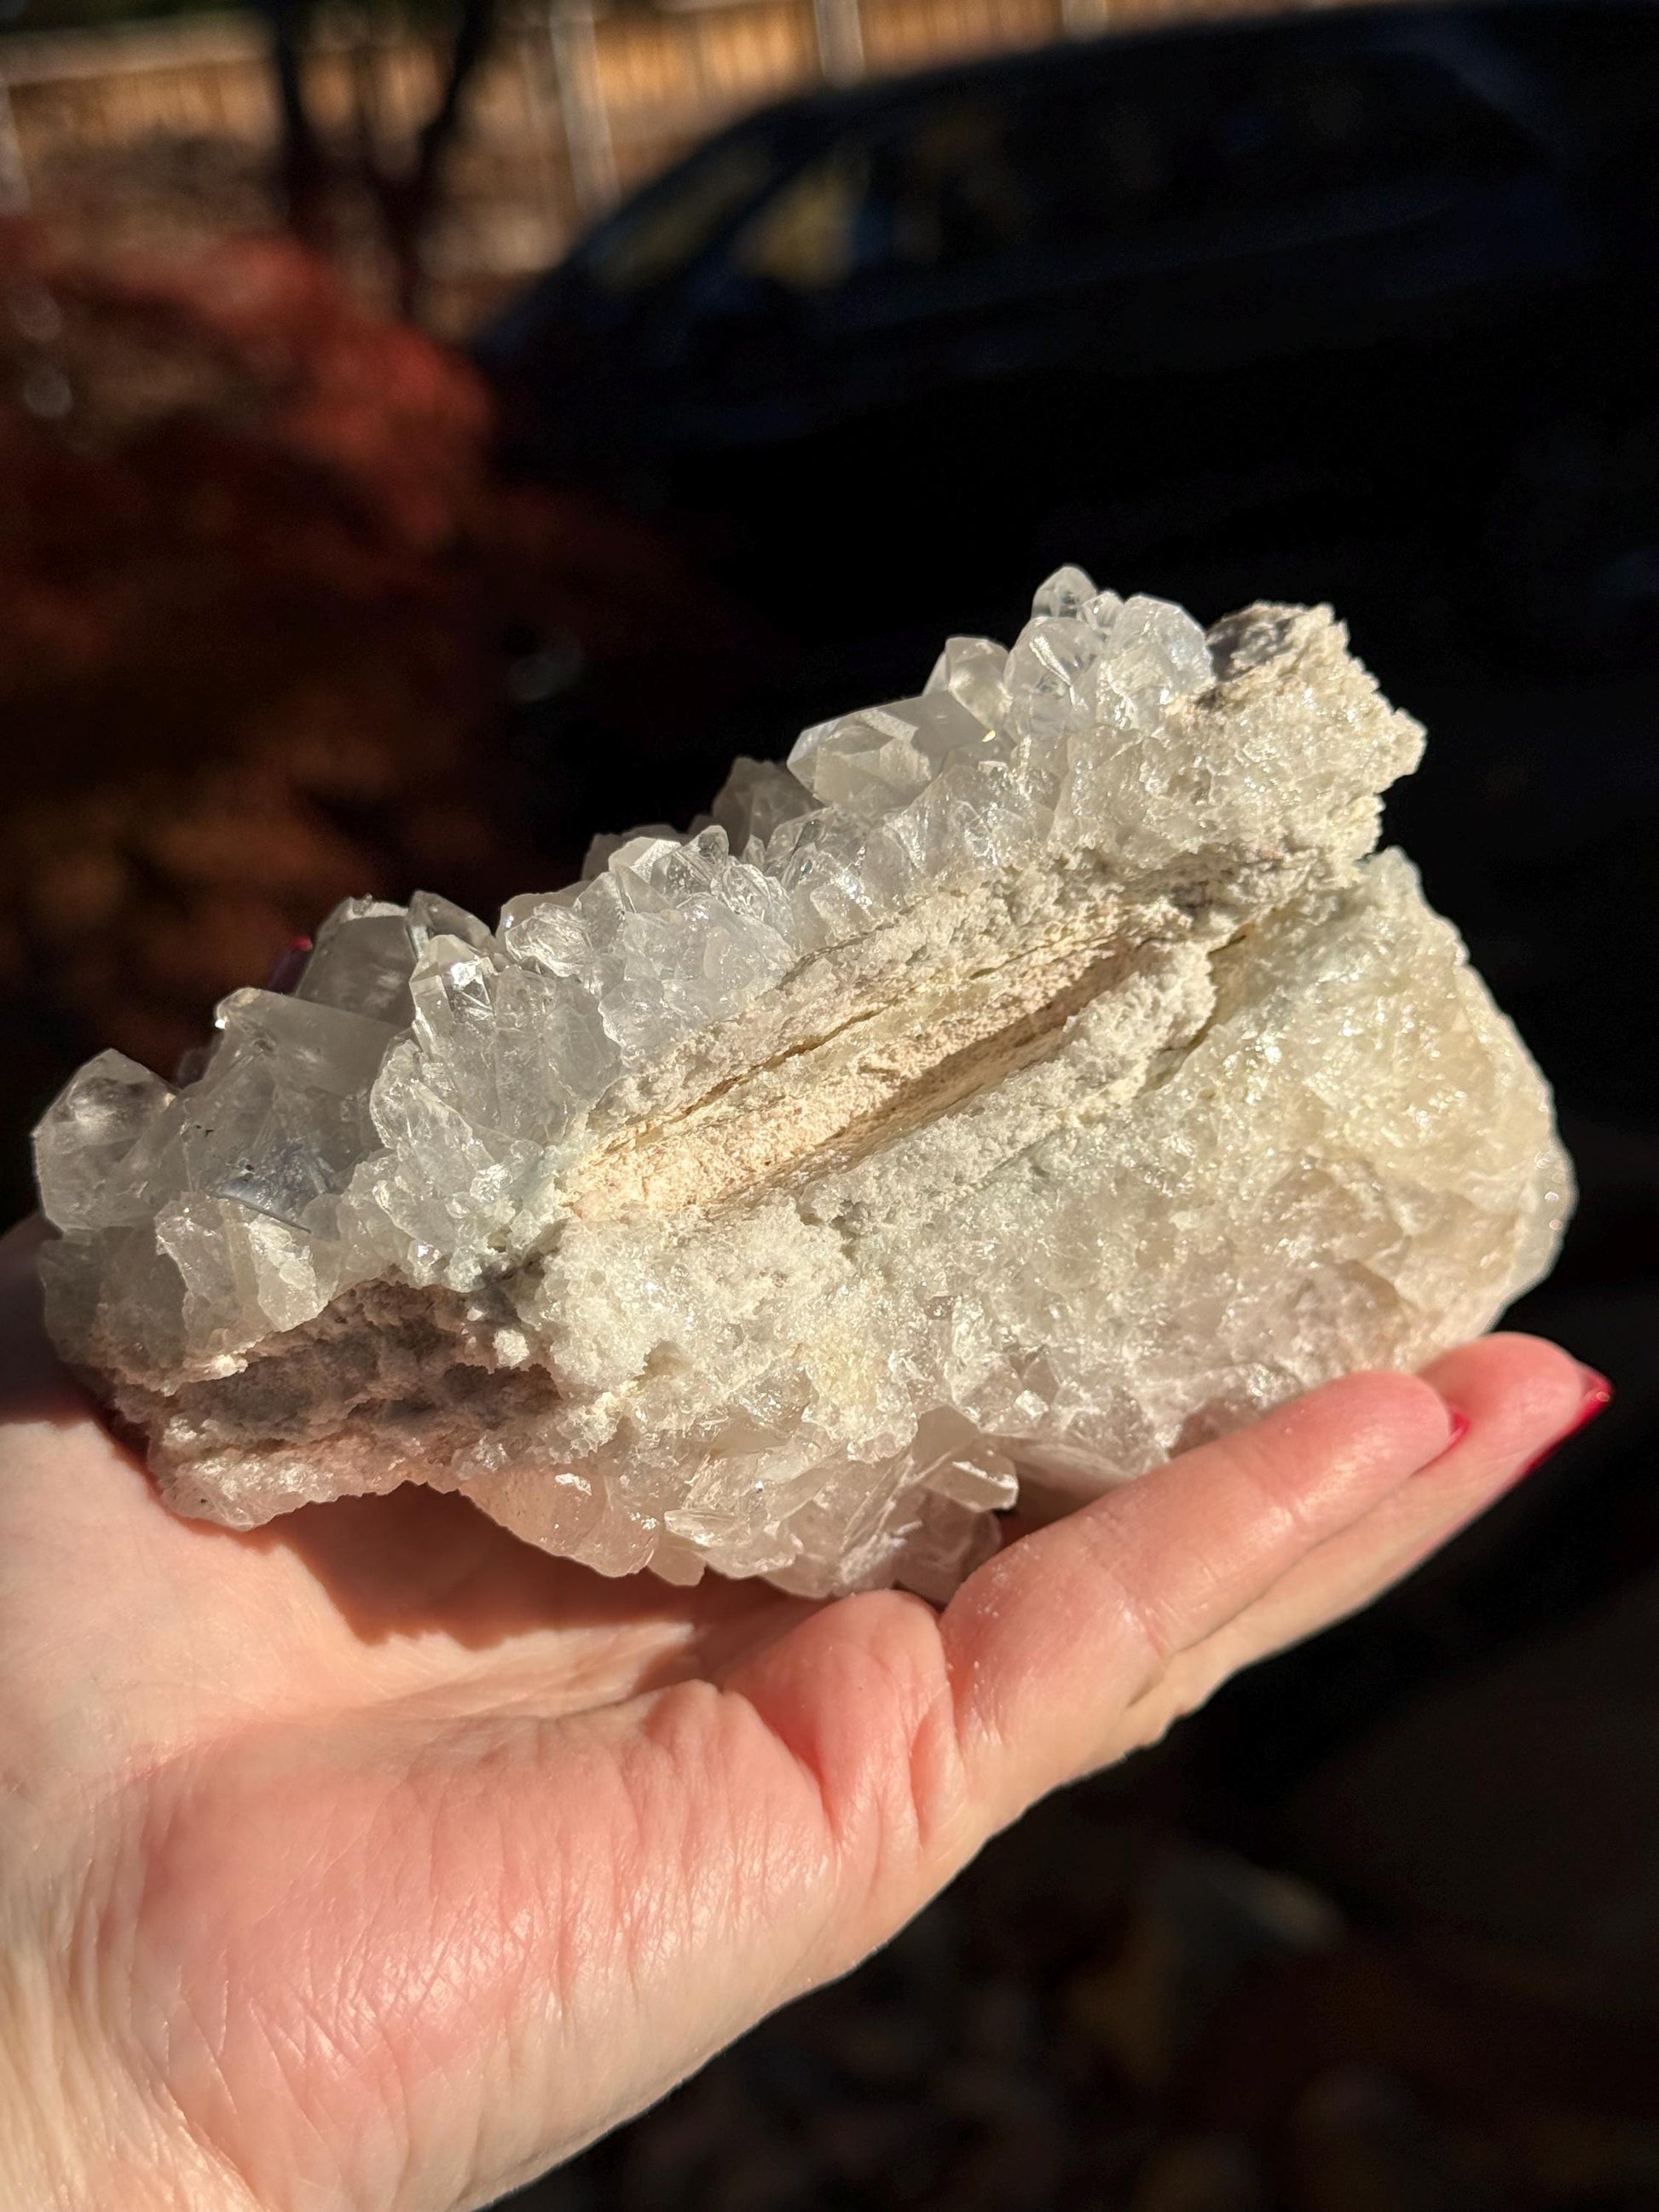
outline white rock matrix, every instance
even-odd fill
[[[1551,1263],[1572,1190],[1544,1081],[1397,851],[1374,854],[1381,791],[1417,763],[1423,733],[1382,699],[1328,611],[1257,605],[1208,632],[1170,603],[1113,595],[1070,568],[1048,580],[1014,647],[953,637],[921,695],[807,730],[783,767],[738,760],[706,821],[597,842],[581,884],[512,899],[495,930],[440,897],[347,902],[328,918],[293,995],[244,988],[222,1004],[212,1047],[174,1087],[114,1052],[88,1062],[45,1116],[37,1137],[50,1328],[60,1349],[147,1450],[176,1510],[246,1528],[307,1502],[416,1481],[460,1492],[524,1538],[611,1574],[762,1576],[808,1595],[899,1582],[939,1598],[988,1552],[1023,1481],[1050,1510],[1346,1370],[1414,1366],[1479,1331]]]

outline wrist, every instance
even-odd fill
[[[40,2123],[12,2107],[0,2122],[0,2203],[10,2212],[264,2212],[243,2185],[230,2179],[222,2165],[194,2145],[182,2154],[162,2142],[110,2142],[100,2127]],[[9,2097],[12,2086],[9,2068],[0,2068],[0,2098]]]
[[[0,2204],[9,2212],[259,2212],[246,2186],[180,2127],[169,2127],[133,2080],[87,2055],[58,2013],[37,2002],[17,2005],[15,1986],[8,1989],[0,2026]]]

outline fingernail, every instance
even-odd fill
[[[1548,1459],[1559,1447],[1604,1411],[1615,1395],[1613,1385],[1604,1375],[1580,1363],[1580,1371],[1583,1385],[1579,1407],[1565,1431],[1523,1467],[1520,1474],[1523,1478]]]
[[[1580,1370],[1584,1389],[1579,1411],[1568,1434],[1571,1434],[1598,1416],[1612,1401],[1615,1394],[1614,1387],[1607,1377],[1581,1362]]]

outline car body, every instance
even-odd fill
[[[698,535],[725,577],[786,628],[839,638],[877,673],[884,606],[905,626],[1006,616],[1019,587],[1053,556],[1094,559],[1117,580],[1166,588],[1215,609],[1229,592],[1298,588],[1291,547],[1366,534],[1478,544],[1534,428],[1561,405],[1637,404],[1651,370],[1653,204],[1642,138],[1659,81],[1659,12],[1640,6],[1511,0],[1460,9],[1370,8],[1091,40],[791,101],[725,131],[616,213],[483,334],[477,352],[504,394],[519,465],[618,494]]]

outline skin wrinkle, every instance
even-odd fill
[[[331,2154],[331,2148],[321,2111],[310,2111],[307,2102],[314,2097],[313,2084],[317,2072],[313,2049],[303,2039],[308,2028],[316,2042],[332,2056],[343,2057],[340,2045],[325,2033],[319,2033],[313,2020],[293,2023],[267,2018],[259,2023],[276,2074],[290,2081],[293,2093],[316,2152],[324,2157]]]
[[[159,2063],[147,2069],[143,2062],[143,2044],[134,2014],[136,1994],[131,1966],[137,1918],[127,1922],[113,1908],[123,1887],[118,1875],[108,1876],[100,1895],[97,1878],[102,1867],[142,1857],[143,1833],[135,1834],[130,1822],[123,1821],[101,1855],[94,1856],[77,1884],[74,1934],[69,1945],[70,1955],[84,1962],[74,1978],[82,1992],[77,2048],[93,2051],[106,2040],[133,2061],[127,2076],[137,2094],[144,2127],[158,2148],[168,2138],[169,2124],[184,2129],[190,2150],[215,2175],[229,2178],[241,2197],[252,2197],[252,2181],[208,2132],[198,2127],[171,2084],[176,2021],[171,2013],[164,2019]],[[118,1957],[111,1959],[107,1940],[111,1929],[126,1933]],[[62,2051],[53,2053],[48,2071],[59,2079],[68,2071]],[[134,2198],[111,2197],[111,2212],[125,2212]],[[112,2151],[122,2132],[113,2124],[108,2130]],[[84,2201],[76,2191],[64,2198],[78,2209]],[[87,1984],[96,1984],[100,1995],[88,2002]],[[228,2014],[228,1991],[221,2023]],[[103,1992],[113,1992],[113,2002],[106,2002]]]
[[[644,1991],[653,1974],[684,1946],[686,1932],[706,1926],[709,1911],[696,1893],[702,1866],[733,1863],[720,1849],[720,1818],[713,1834],[684,1828],[668,1856],[678,1870],[672,1884],[642,1885],[639,1868],[654,1807],[684,1795],[707,1806],[707,1800],[678,1788],[687,1746],[700,1758],[705,1730],[682,1719],[689,1698],[714,1711],[714,1692],[705,1686],[691,1686],[638,1702],[650,1721],[621,1776],[628,1820],[620,1832],[613,1822],[606,1841],[605,1887],[610,1899],[599,1924],[622,1929],[622,1937],[562,1963],[562,1975],[580,1984],[625,1965],[636,1990]],[[763,1899],[757,1907],[753,1924],[763,1928],[772,1915]],[[734,1863],[754,1865],[757,1854],[745,1850]],[[740,1925],[745,1887],[735,1893]],[[728,1887],[725,1893],[728,1908],[735,1900]]]
[[[887,1724],[897,1741],[897,1754],[886,1762],[895,1786],[851,1804],[838,1826],[842,1848],[854,1820],[871,1831],[870,1869],[863,1911],[873,1914],[886,1891],[902,1883],[914,1866],[929,1862],[939,1820],[933,1786],[923,1772],[937,1747],[926,1741],[936,1726],[941,1695],[948,1697],[948,1683],[932,1616],[918,1600],[898,1592],[884,1608],[890,1620],[902,1625],[902,1646],[896,1652],[894,1635],[873,1642],[871,1652],[884,1687]],[[926,1643],[923,1651],[915,1650],[918,1629]]]
[[[246,2169],[220,2149],[207,2130],[199,2124],[188,2103],[173,2093],[170,2079],[174,2061],[172,2025],[169,2021],[167,2032],[165,2069],[157,2073],[156,2087],[175,2120],[205,2158],[219,2158],[233,2174],[238,2185],[252,2197],[253,2192],[252,2178]],[[219,2087],[228,2104],[232,2101],[231,2084],[221,2073]],[[226,2021],[222,2013],[219,2029],[220,2039],[224,2036]]]
[[[688,1806],[664,1784],[665,1769],[672,1775],[676,1756],[671,1739],[676,1716],[664,1713],[668,1701],[685,1693],[667,1692],[649,1703],[640,1726],[634,1752],[623,1773],[623,1794],[631,1817],[623,1848],[614,1855],[611,1878],[616,1895],[611,1917],[622,1936],[617,1960],[629,1983],[632,2008],[637,2016],[647,2014],[649,1993],[674,1956],[676,1930],[694,1941],[698,1931],[690,1906]],[[644,1838],[659,1831],[659,1805],[665,1801],[673,1809],[658,1850],[662,1867],[653,1884],[643,1880]]]
[[[976,1827],[963,1849],[966,1784],[950,1689],[948,1662],[933,1613],[922,1601],[901,1592],[881,1592],[847,1600],[839,1609],[848,1636],[831,1644],[812,1669],[817,1678],[833,1681],[833,1709],[859,1715],[861,1741],[872,1734],[892,1747],[879,1762],[858,1761],[849,1778],[839,1730],[797,1735],[775,1704],[763,1711],[762,1719],[811,1781],[824,1823],[838,1888],[856,1926],[880,1915],[882,1899],[923,1866],[960,1863],[983,1838]]]
[[[934,1633],[938,1663],[923,1711],[911,1729],[910,1750],[906,1769],[922,1863],[951,1856],[948,1845],[957,1841],[965,1823],[969,1795],[947,1654]],[[948,1848],[940,1854],[938,1839],[945,1838]]]
[[[277,1910],[288,1917],[304,1894],[341,1897],[364,1889],[367,1899],[362,1936],[342,1952],[330,1916],[316,1917],[300,1974],[291,1978],[289,2005],[261,2021],[277,2068],[291,2078],[295,2096],[355,2101],[352,2085],[366,2074],[382,2084],[392,2140],[408,2139],[413,2119],[411,2050],[428,2047],[434,2032],[434,1991],[453,1982],[445,1969],[453,1952],[453,1933],[432,1919],[424,1901],[434,1886],[417,1851],[413,1891],[406,1856],[413,1837],[404,1802],[412,1777],[390,1777],[378,1811],[366,1822],[362,1832],[320,1861],[311,1858]],[[425,1972],[410,1975],[411,1931],[421,1929],[433,1949]],[[326,2008],[331,1984],[343,2031],[328,2030]],[[435,2012],[440,2040],[456,2009],[453,2002]],[[353,2154],[380,2156],[379,2138],[370,2137]],[[438,1856],[441,1838],[434,1832],[433,1858]],[[395,2118],[399,2107],[409,2116],[400,2127]],[[387,1991],[395,1986],[396,2002],[387,2006]]]
[[[442,2094],[442,2075],[434,2068],[423,2074],[419,2062],[421,2032],[418,2020],[404,2050],[400,2051],[386,2039],[387,2127],[394,2172],[406,2168],[410,2160],[416,2155],[422,2133],[422,2121],[415,2106],[417,2088],[435,2073]],[[425,1986],[428,1996],[441,1977],[437,1959]],[[395,2202],[400,2188],[394,2179],[390,2193]],[[398,2149],[399,2143],[405,2147],[400,2155]]]
[[[723,1692],[708,1683],[692,1683],[662,1693],[653,1700],[641,1732],[662,1760],[650,1778],[659,1790],[666,1767],[671,1795],[678,1795],[684,1808],[675,1856],[682,1886],[678,1910],[656,1908],[654,1917],[672,1930],[666,1956],[674,1956],[688,1932],[694,1948],[725,1916],[734,1923],[740,1938],[763,1936],[773,1916],[779,1875],[763,1830],[757,1835],[753,1816],[740,1820],[731,1793],[717,1790],[711,1797],[702,1780],[711,1747],[734,1731],[746,1735],[753,1726],[752,1707],[731,1705]],[[721,1866],[739,1870],[737,1884],[714,1870]],[[696,1825],[690,1819],[692,1807],[702,1808]],[[707,1832],[712,1808],[713,1832]]]
[[[641,1886],[635,1850],[607,1852],[614,1910],[605,1926],[616,1928],[621,1940],[605,1945],[601,1960],[591,1955],[577,1967],[579,1981],[612,1976],[619,1965],[626,1970],[635,2015],[646,2018],[661,1994],[651,1985],[684,1951],[690,1930],[694,1956],[696,1936],[708,1932],[710,1915],[687,1876],[706,1863],[709,1892],[723,1887],[726,1904],[736,1910],[735,1942],[722,1948],[742,1953],[744,1944],[791,1922],[793,1914],[780,1918],[772,1902],[777,1886],[775,1850],[766,1846],[726,1858],[708,1844],[707,1795],[692,1789],[685,1796],[704,1809],[696,1832],[682,1826],[668,1853],[675,1878],[665,1882],[660,1869],[662,1839],[657,1839],[658,1876],[647,1888]],[[635,1833],[642,1833],[659,1798],[663,1775],[683,1763],[675,1747],[664,1747],[660,1707],[671,1705],[684,1709],[686,1692],[679,1688],[638,1703],[653,1710],[655,1725],[648,1742],[636,1743],[623,1780],[628,1801],[635,1808]],[[753,1869],[759,1864],[762,1881],[721,1886],[713,1869],[720,1866]],[[701,1703],[730,1728],[726,1703],[711,1690]],[[706,1752],[705,1730],[694,1727],[687,1735],[700,1764]],[[708,2036],[708,2049],[736,2031],[740,2019],[734,2011],[729,2025]],[[648,1780],[642,1785],[634,1772],[641,1749],[647,1750]],[[783,1880],[785,1891],[799,1890],[801,1878],[792,1866]],[[757,1903],[746,1917],[743,1899],[753,1893]],[[650,1919],[641,1921],[641,1902],[648,1901]],[[580,2050],[570,2054],[582,2064],[589,2054]],[[671,1987],[679,1977],[676,1967],[668,1978]]]
[[[109,1842],[76,1869],[63,1945],[70,2001],[49,2065],[54,2075],[82,2069],[84,2055],[107,2045],[134,2053],[140,2048],[134,2012],[131,1911],[143,1886],[142,1860],[131,1825],[124,1822]],[[168,2099],[163,2092],[142,2100],[143,2125],[160,2140]],[[115,2114],[109,2113],[104,2124],[112,2142],[118,2133]]]
[[[250,1914],[238,1934],[236,1951],[220,1954],[216,1970],[200,1980],[187,1973],[167,2012],[163,2064],[177,2106],[198,2139],[217,2141],[223,2129],[210,2116],[218,2100],[234,2120],[239,2102],[236,2087],[253,2048],[264,2053],[252,2070],[264,2100],[273,2075],[296,2098],[316,2082],[316,2044],[325,2039],[342,2063],[348,2056],[337,2034],[325,2037],[314,1996],[305,1986],[316,1974],[309,1931],[298,1959],[281,1935],[285,1909],[315,1885],[317,1858],[312,1854],[288,1875],[285,1893]],[[271,1954],[282,1960],[282,1972],[256,2001],[250,2002],[239,1992],[236,1959],[264,1949],[267,1930]],[[168,1878],[138,1909],[134,1927],[140,1932],[180,1892],[186,1913],[191,1881],[176,1872],[164,1849],[156,1853],[157,1869]],[[194,2033],[184,2076],[174,2031],[187,2021]],[[191,1808],[187,1790],[175,1801],[175,1819],[187,1825]],[[329,1858],[331,1869],[344,1864],[349,1848],[342,1844]],[[257,2171],[244,2168],[247,2185],[259,2196]],[[188,2074],[203,2072],[193,2094],[187,2091]],[[324,2140],[319,2118],[309,2122],[320,2144]],[[342,1986],[335,1994],[350,2009],[349,1991]]]
[[[521,1985],[547,1937],[546,1915],[532,1887],[515,1874],[507,1810],[512,1801],[510,1769],[538,1766],[540,1741],[553,1724],[533,1716],[518,1723],[516,1741],[504,1731],[490,1750],[457,1759],[453,1753],[438,1765],[411,1771],[407,1785],[418,1802],[430,1797],[430,1873],[425,1884],[438,1896],[451,1889],[469,1900],[466,1911],[447,1919],[430,1908],[427,1923],[431,1970],[424,1979],[411,1981],[405,1968],[398,1972],[401,1999],[416,2032],[432,2045],[432,2064],[441,2063],[442,2039],[435,2031],[441,2021],[459,2014],[470,2025],[472,1990],[502,1984]],[[434,2021],[430,1998],[440,1986],[447,1989],[449,2003]],[[469,1829],[483,1814],[485,1844]]]
[[[1158,1602],[1134,1601],[1120,1576],[1113,1577],[1132,1611],[1133,1626],[1146,1649],[1149,1662],[1145,1680],[1138,1682],[1132,1694],[1132,1705],[1138,1704],[1155,1688],[1190,1646],[1182,1643],[1183,1624]],[[1192,1584],[1201,1584],[1209,1595],[1204,1610],[1226,1589],[1227,1571],[1212,1538],[1207,1535],[1186,1546],[1182,1556]],[[1288,1509],[1280,1499],[1264,1489],[1260,1499],[1261,1527],[1311,1540],[1308,1518]]]
[[[1066,1617],[1071,1584],[1086,1584],[1094,1626],[1109,1614],[1115,1628],[1137,1653],[1146,1680],[1153,1680],[1164,1660],[1139,1597],[1121,1575],[1112,1531],[1083,1528],[1079,1515],[1077,1533],[1086,1556],[1066,1568],[1063,1582],[1052,1586],[1056,1619]],[[1000,1756],[1017,1753],[1024,1723],[1023,1709],[1030,1700],[1033,1685],[1045,1679],[1040,1648],[1023,1670],[997,1670],[975,1654],[968,1683],[971,1693],[958,1705],[958,1725],[970,1766],[993,1766]],[[975,1606],[972,1626],[996,1625],[1003,1608],[994,1602]],[[946,1613],[946,1632],[957,1626]]]

